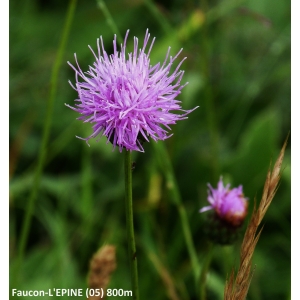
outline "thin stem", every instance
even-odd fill
[[[66,19],[64,26],[60,43],[57,55],[52,71],[50,83],[50,91],[49,98],[47,104],[47,110],[45,122],[44,124],[42,140],[39,153],[38,160],[33,183],[33,187],[30,194],[26,210],[26,214],[23,223],[18,251],[18,255],[16,267],[16,280],[17,280],[22,263],[27,242],[32,217],[34,209],[35,201],[37,197],[38,191],[40,185],[40,181],[46,157],[46,151],[49,139],[53,110],[54,102],[56,94],[57,88],[58,76],[63,56],[70,30],[76,6],[77,0],[70,0],[67,12]]]
[[[144,3],[151,13],[155,18],[158,23],[159,23],[161,27],[167,35],[173,33],[174,31],[174,30],[170,24],[162,14],[159,10],[157,6],[153,2],[152,0],[144,0]]]
[[[208,129],[210,137],[210,147],[211,151],[210,162],[213,177],[214,181],[218,181],[220,171],[219,160],[219,141],[217,119],[216,111],[215,107],[213,90],[209,64],[210,58],[210,49],[209,38],[208,30],[209,30],[207,22],[204,23],[201,29],[200,36],[201,55],[200,58],[200,66],[205,79],[206,79],[204,90],[204,107],[206,112]],[[208,9],[208,4],[206,0],[201,0],[200,2],[202,10],[206,13]]]
[[[193,241],[191,232],[186,211],[184,206],[182,202],[181,196],[178,187],[178,185],[175,178],[173,169],[169,155],[163,143],[158,142],[158,143],[153,144],[157,152],[157,156],[159,159],[167,181],[167,185],[172,195],[172,199],[178,210],[183,231],[184,237],[190,258],[192,266],[196,287],[198,283],[198,279],[200,271],[200,266],[198,258],[195,247]]]
[[[179,214],[182,226],[184,236],[187,247],[192,264],[195,281],[197,282],[200,270],[200,267],[197,254],[194,245],[190,228],[187,215],[185,208],[182,203],[177,203],[179,204],[176,204]],[[181,198],[180,196],[180,200],[181,202]]]
[[[129,262],[130,262],[131,276],[133,299],[137,300],[139,299],[138,280],[137,260],[136,249],[134,234],[133,214],[132,199],[132,173],[131,152],[125,150],[124,171],[125,169],[125,200],[126,220],[126,224],[128,244]],[[118,28],[111,15],[104,1],[102,0],[97,0],[97,4],[102,11],[105,17],[107,22],[114,34],[116,34],[118,43],[122,44],[121,35],[119,32]]]
[[[133,294],[133,299],[139,299],[138,280],[137,261],[136,248],[134,234],[133,214],[132,197],[132,169],[131,156],[131,152],[125,150],[124,171],[125,169],[125,200],[126,220],[128,247],[129,258],[131,273],[132,290]]]
[[[102,11],[105,17],[107,22],[114,34],[116,34],[118,43],[120,44],[122,43],[121,36],[121,35],[116,24],[113,19],[104,1],[102,0],[97,0],[97,3],[99,7]]]
[[[213,254],[213,244],[211,243],[210,242],[206,250],[206,256],[202,268],[200,276],[199,288],[200,300],[206,300],[206,283],[207,275],[212,258]]]

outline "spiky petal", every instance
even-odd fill
[[[215,190],[209,183],[208,185],[209,189],[208,192],[208,196],[207,200],[212,205],[201,208],[200,212],[202,212],[213,209],[219,218],[227,222],[233,226],[239,226],[243,221],[246,216],[247,212],[248,203],[247,198],[244,197],[242,185],[236,188],[230,189],[230,184],[224,185],[221,177]]]
[[[185,85],[179,85],[185,71],[178,70],[185,58],[179,63],[174,72],[170,73],[173,63],[182,51],[182,48],[174,58],[169,56],[170,48],[162,65],[158,64],[151,66],[149,55],[155,39],[153,39],[147,52],[146,49],[150,36],[147,29],[142,49],[138,49],[138,39],[134,36],[134,51],[126,56],[126,42],[129,33],[128,29],[119,53],[117,49],[117,39],[115,34],[113,42],[113,54],[109,55],[105,52],[102,36],[97,41],[98,50],[97,54],[89,47],[94,54],[95,60],[93,66],[89,66],[89,71],[83,72],[80,67],[75,54],[76,67],[68,62],[75,72],[76,82],[75,86],[71,85],[78,93],[78,97],[76,107],[66,105],[82,115],[77,119],[93,123],[93,132],[88,138],[80,138],[87,141],[97,136],[106,136],[114,147],[118,146],[121,153],[123,147],[127,150],[144,151],[141,141],[147,141],[151,138],[156,141],[165,139],[171,136],[169,125],[174,124],[179,120],[187,119],[186,115],[195,109],[189,110],[183,110],[180,105],[180,101],[176,99]]]

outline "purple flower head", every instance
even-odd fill
[[[213,189],[211,185],[209,184],[208,196],[207,200],[212,205],[201,208],[200,212],[202,212],[213,209],[220,219],[225,221],[234,226],[240,226],[246,216],[247,212],[248,203],[246,198],[244,197],[241,184],[238,188],[229,189],[230,184],[226,184],[225,188],[221,177],[219,181],[216,189]]]
[[[144,151],[141,142],[145,141],[149,142],[149,138],[156,140],[163,140],[172,136],[168,132],[170,124],[174,124],[179,120],[187,119],[186,115],[195,109],[189,110],[183,110],[180,105],[180,101],[176,99],[185,85],[179,85],[185,71],[178,70],[185,58],[179,63],[174,72],[170,72],[173,63],[182,51],[181,49],[175,57],[169,57],[170,49],[168,49],[165,60],[162,65],[158,64],[151,66],[149,55],[155,40],[154,37],[148,50],[146,49],[150,36],[147,29],[142,49],[138,49],[138,38],[134,37],[134,46],[133,53],[126,54],[126,42],[129,33],[128,29],[121,50],[117,51],[117,40],[115,34],[113,42],[113,54],[109,55],[105,51],[102,38],[97,39],[98,50],[97,54],[89,47],[95,58],[94,66],[89,66],[89,71],[83,72],[79,65],[75,54],[76,67],[68,62],[75,72],[76,82],[75,86],[71,85],[78,93],[78,97],[76,107],[66,105],[82,115],[77,119],[93,123],[93,132],[88,138],[80,138],[87,141],[97,136],[105,136],[112,143],[114,148],[118,146],[121,153],[122,149]],[[181,114],[175,114],[170,111],[184,112]]]

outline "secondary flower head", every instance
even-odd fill
[[[82,115],[77,119],[93,123],[93,132],[88,138],[80,138],[87,141],[97,136],[106,136],[114,147],[118,146],[121,153],[123,147],[127,150],[143,151],[142,142],[147,141],[151,138],[156,141],[165,139],[171,136],[168,132],[170,124],[175,124],[177,120],[187,119],[186,115],[195,109],[189,110],[183,110],[180,105],[180,101],[176,99],[185,85],[179,85],[185,71],[178,70],[185,58],[179,63],[174,72],[170,72],[172,64],[182,51],[181,49],[174,58],[170,56],[170,48],[168,49],[165,60],[162,65],[159,63],[151,67],[149,55],[155,39],[154,37],[148,50],[146,49],[150,36],[147,29],[142,49],[138,49],[138,38],[134,37],[134,45],[133,52],[126,55],[126,42],[129,33],[128,29],[121,50],[117,51],[117,39],[115,34],[113,42],[113,54],[109,55],[105,51],[102,38],[97,39],[98,50],[97,54],[89,47],[95,58],[94,66],[89,66],[89,71],[83,72],[79,66],[75,53],[76,68],[68,62],[75,72],[76,82],[75,86],[71,85],[78,93],[78,97],[76,107],[68,106]],[[177,114],[170,112],[177,110]]]
[[[226,184],[225,188],[221,177],[220,179],[217,188],[213,189],[211,185],[209,184],[208,196],[207,200],[212,205],[201,208],[200,212],[202,212],[213,209],[219,218],[224,221],[233,226],[237,226],[241,225],[247,213],[247,209],[248,205],[247,198],[244,197],[242,189],[242,185],[236,188],[230,189],[230,184]]]

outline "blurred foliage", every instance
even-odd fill
[[[134,35],[142,42],[147,27],[156,39],[151,56],[153,64],[164,59],[169,45],[173,56],[183,47],[182,57],[188,57],[182,67],[185,71],[184,80],[189,82],[179,97],[185,109],[200,106],[188,119],[173,126],[173,136],[165,142],[170,154],[184,204],[187,210],[194,241],[200,260],[204,259],[207,242],[203,234],[203,216],[197,212],[206,204],[208,182],[215,186],[220,175],[233,186],[243,184],[245,196],[249,198],[251,212],[255,198],[259,201],[268,167],[275,160],[290,128],[290,1],[240,0],[187,1],[113,0],[106,3],[122,35],[130,28],[128,49],[132,49]],[[42,290],[53,288],[84,288],[90,259],[100,246],[107,242],[117,247],[117,268],[110,284],[111,288],[130,290],[128,271],[123,192],[123,156],[102,138],[99,142],[91,141],[91,147],[74,135],[86,137],[91,134],[91,126],[76,120],[76,113],[65,107],[64,103],[72,104],[77,95],[68,84],[68,80],[74,81],[74,71],[65,63],[61,69],[46,162],[34,211],[24,263],[21,269],[20,288]],[[57,0],[10,0],[10,263],[12,280],[17,248],[41,140],[49,89],[50,72],[55,58],[68,3]],[[180,299],[197,299],[190,264],[177,211],[170,198],[166,181],[151,144],[146,144],[144,153],[133,153],[136,168],[133,173],[133,189],[140,289],[141,299],[171,299],[167,292],[172,286]],[[290,147],[285,156],[281,184],[264,221],[264,228],[253,259],[256,268],[250,288],[248,299],[290,299],[290,196]],[[64,59],[74,64],[74,51],[83,70],[94,61],[88,46],[96,47],[96,39],[102,34],[107,52],[111,52],[113,35],[96,1],[79,1]],[[208,281],[208,299],[222,299],[226,277],[232,267],[239,262],[239,242],[232,246],[215,246]]]

